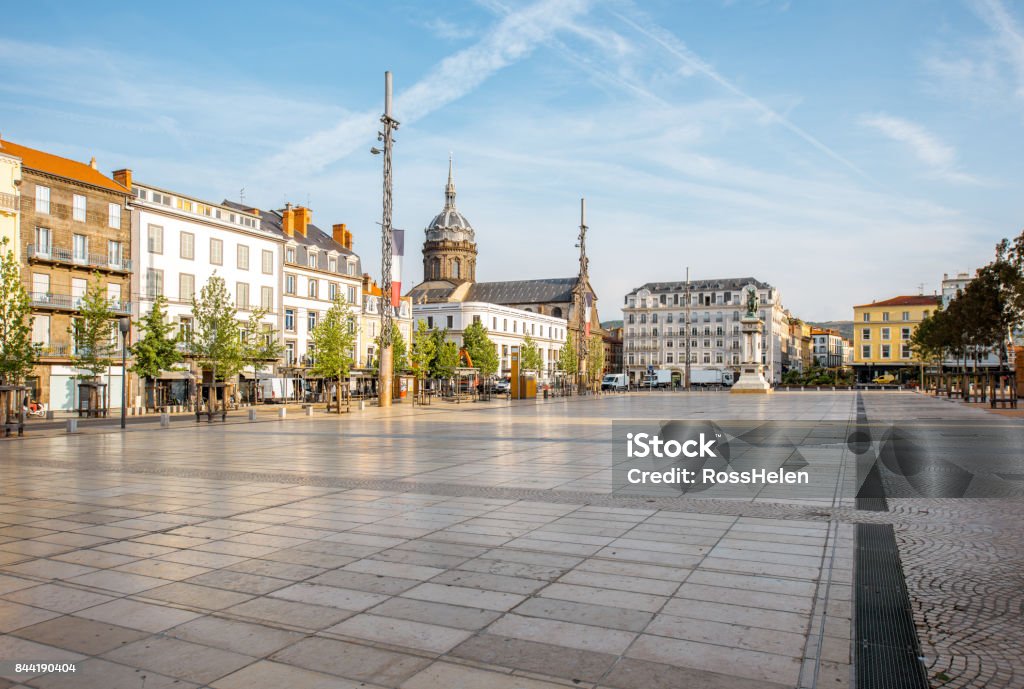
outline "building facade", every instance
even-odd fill
[[[362,279],[362,302],[361,309],[356,309],[359,319],[359,336],[358,355],[356,359],[357,375],[376,377],[375,367],[379,350],[377,339],[382,331],[381,309],[386,306],[381,288],[369,274],[363,274]],[[398,306],[391,305],[393,322],[398,327],[407,349],[412,341],[413,327],[413,307],[411,297],[402,297]]]
[[[968,272],[961,272],[954,275],[944,274],[941,284],[942,309],[946,309],[951,301],[966,288],[974,277]],[[980,349],[975,353],[972,346],[968,355],[971,366],[975,364],[975,355],[977,355],[976,364],[981,367],[996,368],[1000,367],[1000,354],[998,349],[988,348]],[[946,367],[955,368],[961,366],[964,362],[949,357],[942,363]],[[1013,351],[1011,334],[1007,332],[1008,355],[1012,358]]]
[[[358,314],[362,296],[361,266],[359,257],[353,251],[353,236],[345,224],[335,224],[330,235],[312,223],[312,211],[305,207],[288,204],[282,210],[258,211],[263,230],[272,234],[283,243],[280,292],[282,296],[281,316],[278,327],[281,333],[283,348],[280,372],[293,377],[307,376],[315,356],[315,349],[311,341],[311,333],[333,304],[337,296],[341,296]],[[241,204],[225,202],[230,208],[242,208]]]
[[[543,315],[535,312],[484,302],[450,302],[419,305],[415,307],[416,320],[425,322],[427,329],[447,329],[451,339],[461,346],[463,342],[462,336],[465,329],[474,322],[480,322],[486,329],[499,357],[498,375],[506,376],[511,373],[511,356],[513,348],[521,347],[528,335],[536,344],[545,367],[538,373],[541,380],[550,380],[555,377],[560,351],[564,345],[567,333],[567,326],[564,319]]]
[[[20,189],[22,178],[20,157],[5,150],[4,142],[0,139],[0,246],[7,240],[4,254],[8,251],[12,252],[16,261],[20,263],[21,251],[20,228]]]
[[[624,328],[621,326],[610,328],[605,328],[602,338],[604,346],[604,365],[603,374],[618,373],[623,373],[623,338]]]
[[[829,329],[814,328],[811,333],[813,341],[813,357],[817,366],[825,368],[837,368],[844,366],[844,342],[839,332]]]
[[[456,191],[450,164],[443,209],[426,227],[423,247],[424,267],[424,281],[410,290],[414,320],[434,315],[422,307],[433,304],[486,304],[562,321],[563,331],[577,342],[589,336],[602,334],[597,306],[597,296],[589,282],[586,257],[581,255],[580,273],[576,277],[494,282],[478,282],[476,272],[477,247],[474,228],[455,205]],[[503,330],[493,334],[492,339],[516,334]],[[549,357],[561,349],[560,345],[546,350]],[[582,360],[582,370],[587,371],[587,361]],[[453,317],[462,311],[455,309],[450,313]],[[541,317],[536,324],[548,322]]]
[[[86,373],[71,366],[74,343],[70,332],[90,283],[98,280],[115,315],[131,316],[131,219],[128,210],[129,189],[98,171],[95,161],[83,163],[4,141],[4,153],[21,159],[20,210],[20,253],[23,263],[23,281],[31,300],[33,316],[33,341],[40,346],[41,358],[28,382],[32,396],[53,410],[67,410],[76,407],[76,377]],[[100,378],[107,384],[110,406],[119,406],[121,401],[121,366],[113,366]],[[117,338],[116,325],[111,323],[111,339]]]
[[[649,368],[674,370],[681,378],[685,375],[686,355],[688,350],[691,370],[702,369],[738,370],[742,359],[740,320],[745,310],[743,290],[748,284],[756,287],[759,299],[759,315],[763,323],[762,354],[766,380],[775,384],[781,381],[783,344],[789,337],[788,317],[783,308],[779,291],[767,283],[751,278],[728,278],[682,282],[659,282],[647,283],[626,295],[623,311],[625,331],[623,345],[624,367],[632,382],[638,384]]]
[[[889,372],[893,373],[920,363],[913,352],[911,339],[916,328],[921,322],[941,306],[941,296],[916,295],[912,296],[898,296],[886,300],[854,306],[854,366],[859,381],[866,382],[881,374]]]
[[[185,352],[194,329],[192,300],[214,275],[223,279],[234,300],[240,320],[246,320],[257,308],[267,311],[261,323],[266,327],[278,330],[281,311],[281,271],[283,244],[281,237],[263,227],[258,211],[205,201],[187,195],[134,181],[130,170],[119,170],[114,176],[132,191],[131,212],[134,231],[132,255],[135,267],[131,289],[137,300],[135,315],[139,318],[149,313],[156,298],[162,295],[167,301],[167,316],[182,335]]]

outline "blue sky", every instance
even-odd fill
[[[395,151],[395,225],[410,231],[404,283],[419,282],[422,229],[442,205],[448,154],[454,152],[459,207],[477,229],[481,281],[574,275],[579,197],[587,196],[591,271],[603,319],[619,318],[623,294],[647,280],[682,280],[687,264],[694,279],[752,275],[780,287],[785,304],[802,319],[849,319],[855,303],[937,289],[942,273],[976,268],[988,260],[999,238],[1018,234],[1024,222],[1024,8],[1010,0],[814,2],[795,0],[535,0],[435,3],[178,3],[170,5],[35,2],[8,16],[0,46],[0,134],[13,141],[84,160],[95,155],[102,170],[131,167],[136,179],[215,201],[240,198],[263,208],[310,202],[317,225],[348,222],[365,265],[379,274],[380,158],[372,156],[386,68],[395,72],[396,116],[402,123]]]

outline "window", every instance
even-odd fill
[[[154,299],[163,294],[163,271],[158,269],[148,268],[146,276],[146,294],[148,299]]]
[[[193,260],[194,258],[195,240],[194,234],[187,232],[181,232],[179,237],[180,251],[180,257],[184,259]]]
[[[268,286],[263,286],[261,289],[261,308],[262,308],[268,311],[273,311],[273,300],[274,302],[273,288]]]
[[[337,298],[338,290],[338,284],[331,282],[333,283],[329,283],[329,293],[328,298],[333,302]]]
[[[347,303],[352,304],[356,302],[356,288],[353,286],[347,286]]]
[[[337,272],[337,258],[330,258],[328,262],[328,267],[329,271],[333,273]]]
[[[862,345],[862,359],[867,360],[871,359],[871,345]]]
[[[273,274],[274,255],[272,250],[262,250],[262,272],[265,274]]]
[[[292,246],[286,249],[285,261],[289,263],[295,263],[295,257],[296,255],[295,250]]]
[[[179,335],[184,342],[191,342],[193,338],[194,327],[192,318],[188,316],[180,316],[178,327],[179,329]]]
[[[50,190],[48,187],[36,185],[36,213],[50,214]]]
[[[901,340],[909,340],[911,337],[911,328],[907,327],[903,327],[901,330]]]
[[[295,330],[295,309],[285,309],[284,316],[284,330],[291,332]]]
[[[249,270],[249,246],[240,244],[237,247],[237,268],[240,270]]]
[[[238,282],[236,285],[236,306],[241,309],[249,309],[249,283]]]
[[[295,343],[291,341],[285,343],[285,364],[289,366],[293,365],[295,361]]]
[[[73,218],[75,221],[84,222],[86,221],[86,199],[85,195],[73,194]]]
[[[50,317],[45,315],[35,315],[32,326],[32,342],[35,344],[40,344],[44,346],[48,345],[50,341]]]
[[[451,328],[453,327],[453,316],[449,314],[446,318],[446,327],[450,329]]]
[[[179,299],[186,302],[191,301],[194,296],[195,284],[195,279],[194,275],[183,273],[179,275]]]
[[[307,256],[307,263],[308,267],[315,268],[317,267],[317,254],[313,252],[309,252]]]
[[[49,274],[45,274],[33,273],[32,299],[38,301],[47,301],[50,290],[50,278]]]
[[[908,359],[912,357],[911,346],[908,344],[901,344],[901,358]]]
[[[318,313],[315,311],[308,311],[308,321],[307,323],[308,327],[308,331],[311,332],[316,328],[318,320]]]
[[[906,311],[902,312],[902,320],[905,321],[909,321],[910,319],[910,313],[909,311]]]
[[[87,291],[87,280],[83,278],[72,278],[72,303],[74,308],[79,308]]]
[[[37,227],[35,230],[35,249],[38,254],[49,255],[51,251],[51,231],[47,228]]]
[[[887,344],[883,344],[881,347],[881,358],[886,359],[890,358],[891,350],[891,346]]]
[[[292,295],[296,294],[296,280],[294,275],[287,274],[285,277],[285,293]]]
[[[862,314],[862,318],[863,322],[870,322],[871,320],[871,314],[866,312]]]
[[[310,278],[308,281],[308,296],[311,298],[318,298],[318,280]]]
[[[110,240],[108,243],[108,263],[112,266],[121,267],[123,263],[123,254],[121,242]]]
[[[88,259],[88,243],[86,235],[74,234],[73,237],[73,260],[77,263],[86,263]]]
[[[119,230],[121,226],[121,205],[113,203],[108,203],[108,226]]]
[[[163,254],[163,228],[162,226],[150,224],[147,229],[148,239],[147,249],[149,253],[158,254]]]
[[[863,341],[867,341],[871,340],[871,328],[863,328],[861,334],[861,338]]]
[[[210,243],[210,263],[213,265],[223,265],[223,241],[219,239],[211,238]]]
[[[427,325],[429,329],[433,329],[433,317],[428,315],[427,320]]]
[[[882,327],[881,330],[881,340],[889,340],[890,338],[891,332],[889,327]]]
[[[890,319],[890,313],[888,312],[883,312],[882,314],[882,318],[883,322],[888,322]]]

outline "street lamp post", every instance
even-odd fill
[[[126,385],[127,373],[126,369],[127,347],[127,340],[130,329],[131,322],[129,317],[124,316],[119,318],[119,330],[122,336],[122,375],[121,408],[121,414],[120,425],[121,429],[126,429]]]

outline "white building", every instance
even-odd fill
[[[224,279],[228,290],[234,297],[240,319],[246,319],[255,308],[263,308],[268,312],[262,323],[280,330],[281,304],[281,270],[284,240],[262,226],[258,211],[213,203],[131,180],[131,171],[124,171],[124,184],[132,190],[132,257],[134,268],[131,285],[136,319],[149,312],[156,297],[162,294],[168,301],[168,317],[187,335],[193,330],[192,299],[214,275]]]
[[[360,258],[352,251],[353,239],[345,224],[334,224],[330,235],[312,223],[312,210],[287,204],[283,210],[258,211],[263,229],[283,242],[283,264],[281,271],[282,308],[279,326],[284,347],[282,365],[290,376],[310,367],[315,351],[310,339],[312,330],[330,308],[339,294],[352,306],[353,313],[358,313],[362,288]],[[225,202],[228,207],[239,209],[244,207],[232,202]]]
[[[413,317],[417,323],[421,320],[425,322],[428,329],[447,329],[449,338],[461,346],[463,331],[474,322],[482,322],[495,346],[500,359],[499,374],[508,375],[511,371],[511,347],[520,347],[528,336],[533,339],[545,364],[545,371],[540,372],[541,380],[554,378],[560,351],[566,340],[567,320],[525,310],[484,302],[440,302],[440,303],[413,304]]]
[[[960,272],[952,276],[944,272],[941,287],[942,308],[946,309],[959,292],[962,292],[973,279],[973,275],[968,272]],[[985,367],[1000,367],[999,349],[984,349],[979,353],[978,365]],[[946,367],[958,368],[964,364],[963,360],[948,358],[943,362]],[[969,361],[968,366],[975,365],[973,347],[968,357]],[[1007,347],[1008,356],[1012,357],[1013,347]],[[1010,341],[1009,333],[1006,340]]]
[[[740,320],[745,312],[744,287],[752,284],[758,289],[759,315],[763,322],[762,357],[767,381],[774,383],[781,381],[783,342],[789,336],[789,326],[778,289],[753,278],[730,278],[690,281],[689,286],[689,305],[686,298],[688,285],[684,282],[666,282],[648,283],[626,295],[624,309],[624,369],[634,383],[638,383],[649,367],[673,370],[685,376],[687,342],[689,347],[691,369],[738,369],[742,358]]]
[[[383,293],[380,287],[367,273],[362,278],[362,308],[355,311],[359,315],[360,329],[360,338],[356,366],[369,375],[377,357],[377,339],[381,331],[382,320],[381,315],[382,297]],[[407,347],[411,344],[413,331],[412,312],[412,299],[406,296],[401,298],[399,307],[392,306],[393,323],[397,326]]]
[[[817,366],[828,368],[836,368],[844,365],[843,339],[840,333],[833,330],[816,328],[811,331],[812,343],[812,355]]]

